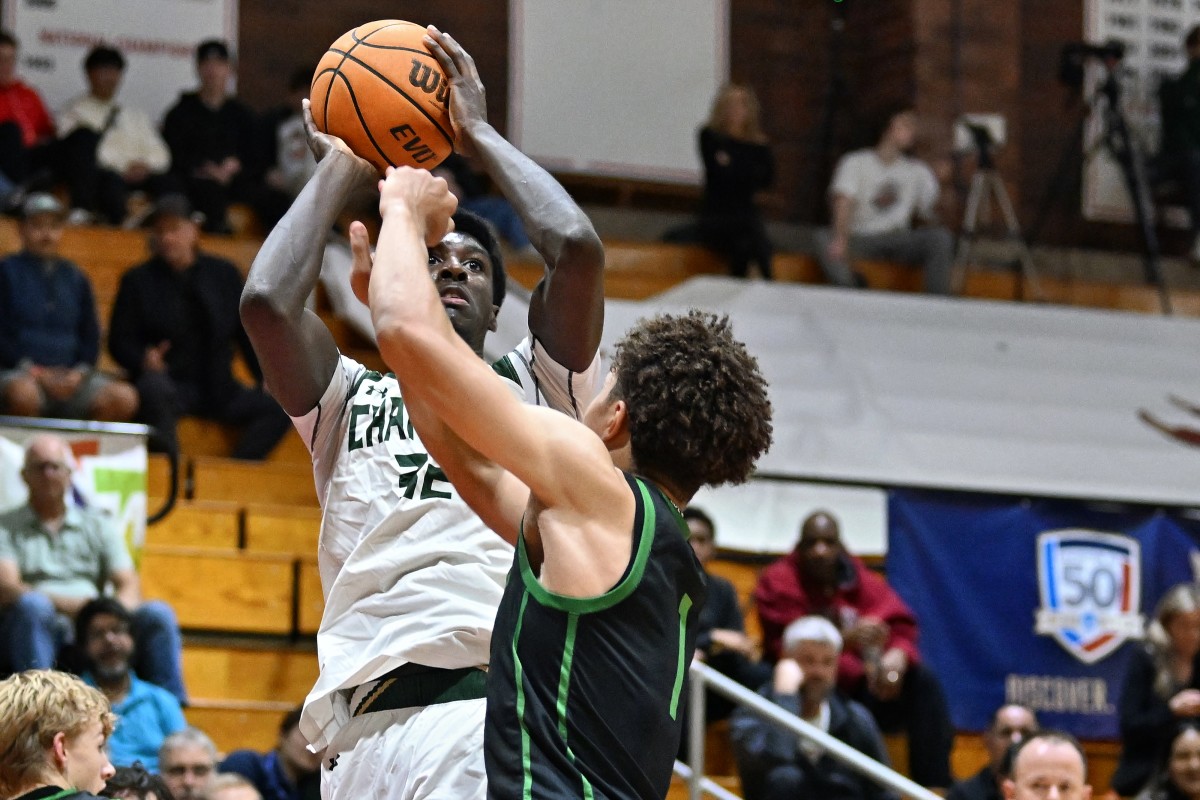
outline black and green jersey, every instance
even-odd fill
[[[667,790],[680,737],[681,711],[687,700],[687,669],[695,649],[698,614],[706,596],[705,576],[686,539],[687,529],[675,508],[655,485],[626,474],[636,505],[631,560],[621,580],[605,594],[591,598],[564,597],[548,591],[536,580],[521,539],[498,612],[492,639],[485,732],[485,754],[489,799],[570,798],[662,798]]]

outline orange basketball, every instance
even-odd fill
[[[342,139],[357,155],[371,162],[382,172],[389,166],[435,167],[453,151],[454,134],[448,113],[450,84],[436,59],[424,45],[425,27],[401,20],[380,20],[361,25],[337,39],[321,59],[314,75],[310,96],[312,115],[318,129]]]

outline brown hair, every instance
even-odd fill
[[[701,486],[745,482],[759,456],[770,446],[772,433],[772,408],[758,362],[733,335],[729,318],[693,309],[683,316],[661,315],[640,322],[616,345],[612,368],[616,376],[611,398],[627,400],[631,449],[636,471],[667,483],[687,499]]]

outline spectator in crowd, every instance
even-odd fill
[[[0,171],[5,179],[0,185],[0,193],[7,194],[18,184],[41,183],[43,178],[49,178],[48,168],[52,160],[51,152],[55,139],[55,124],[39,93],[17,76],[18,42],[10,33],[0,30]]]
[[[281,724],[279,738],[276,749],[264,754],[251,750],[238,750],[230,753],[220,765],[220,773],[237,773],[247,779],[265,800],[320,800],[320,772],[321,754],[310,752],[305,738],[298,727],[303,707],[298,707],[287,714]]]
[[[124,274],[120,283],[109,328],[109,348],[115,360],[134,378],[141,401],[140,419],[153,427],[151,449],[170,451],[177,449],[176,424],[179,416],[188,414],[242,426],[242,432],[233,454],[234,458],[264,459],[291,425],[278,404],[259,387],[246,387],[233,376],[233,359],[236,346],[258,381],[262,382],[258,364],[240,320],[238,308],[243,277],[231,262],[198,251],[199,228],[186,197],[174,193],[160,198],[152,216],[154,257]]]
[[[940,788],[950,787],[949,756],[953,740],[953,729],[944,695],[936,676],[921,664],[917,644],[917,620],[902,599],[884,580],[844,549],[837,520],[827,511],[817,511],[804,520],[795,551],[764,568],[754,594],[761,621],[766,655],[775,660],[781,656],[782,631],[796,618],[813,614],[829,618],[838,628],[845,642],[839,659],[838,682],[844,693],[869,707],[883,731],[906,730],[909,748],[909,775],[921,785]]]
[[[129,766],[116,768],[115,773],[107,782],[100,796],[122,800],[175,800],[160,775],[148,771],[139,761]]]
[[[699,133],[699,145],[705,176],[700,222],[702,240],[725,257],[734,276],[745,277],[751,260],[757,265],[764,278],[771,279],[773,250],[761,212],[756,204],[756,195],[768,188],[774,180],[774,159],[760,123],[758,101],[752,88],[729,83],[720,91],[714,103],[709,120]]]
[[[917,141],[918,119],[911,107],[889,113],[874,146],[845,154],[836,166],[830,190],[833,229],[823,229],[817,232],[817,256],[828,281],[839,286],[866,286],[862,276],[852,271],[849,261],[854,258],[877,258],[923,266],[926,292],[945,295],[951,293],[954,238],[945,227],[935,224],[935,208],[940,188],[931,167],[908,154]],[[913,228],[914,218],[929,224]]]
[[[1172,731],[1179,720],[1200,717],[1200,587],[1193,583],[1182,583],[1171,588],[1158,603],[1148,629],[1145,642],[1131,653],[1118,704],[1122,751],[1110,785],[1122,796],[1135,796],[1151,779],[1155,761],[1167,748]]]
[[[1200,262],[1200,26],[1193,26],[1186,35],[1184,44],[1188,65],[1180,75],[1163,78],[1159,88],[1161,127],[1161,140],[1159,170],[1162,174],[1177,175],[1182,183],[1190,218],[1193,239],[1190,257],[1193,262]]]
[[[783,655],[775,665],[773,676],[758,692],[777,705],[885,765],[890,764],[881,734],[869,711],[853,700],[844,699],[836,691],[838,659],[843,639],[832,623],[822,617],[806,616],[791,623],[783,634]],[[893,796],[873,782],[825,753],[822,748],[747,710],[739,709],[732,717],[731,735],[747,800],[792,800],[799,797],[832,798],[839,800],[877,800]]]
[[[522,258],[541,259],[531,244],[519,214],[510,202],[501,195],[488,193],[483,176],[475,172],[462,156],[452,152],[432,173],[445,179],[451,192],[459,200],[459,207],[474,212],[492,224],[506,243]]]
[[[707,565],[715,553],[715,528],[712,520],[703,510],[690,506],[681,512],[690,532],[689,541],[706,574],[708,585],[708,597],[699,614],[696,660],[702,661],[727,676],[752,689],[756,689],[771,676],[771,667],[759,661],[759,644],[745,634],[744,616],[733,583],[707,571]],[[728,717],[735,705],[716,693],[709,692],[706,705],[709,722]]]
[[[70,190],[74,217],[84,221],[94,215],[111,224],[121,224],[134,218],[128,202],[132,192],[142,192],[156,197],[172,184],[167,174],[170,166],[170,154],[165,142],[145,112],[117,102],[116,97],[127,64],[120,50],[99,44],[90,51],[83,62],[89,92],[72,101],[60,115],[58,126],[62,138],[60,171]]]
[[[121,531],[103,514],[68,501],[73,461],[68,444],[58,436],[44,434],[34,437],[27,447],[22,474],[30,495],[27,504],[0,516],[0,656],[6,656],[9,670],[48,669],[54,665],[60,648],[71,638],[72,621],[89,601],[105,593],[110,586],[116,599],[130,612],[134,634],[139,646],[135,661],[138,674],[162,687],[184,702],[186,698],[181,675],[181,638],[173,610],[161,601],[142,602],[138,577]]]
[[[33,193],[24,201],[19,229],[22,251],[0,261],[0,412],[15,415],[127,421],[135,415],[139,399],[132,385],[107,376],[95,369],[100,344],[100,334],[92,288],[86,275],[75,265],[58,255],[64,224],[64,208],[51,194]]]
[[[1007,704],[999,708],[994,714],[989,727],[983,736],[983,742],[988,755],[988,763],[973,777],[955,784],[947,795],[948,800],[1002,800],[1001,784],[1009,776],[1006,758],[1011,746],[1038,732],[1038,724],[1034,712],[1026,706],[1015,704]]]
[[[34,670],[16,674],[0,682],[0,797],[23,800],[94,798],[114,772],[105,750],[106,740],[113,730],[115,719],[103,694],[72,675],[45,670]]]
[[[188,196],[204,216],[205,231],[227,233],[230,229],[226,213],[230,201],[245,200],[261,180],[261,158],[256,120],[250,109],[229,93],[232,65],[228,46],[221,40],[208,40],[197,46],[196,61],[200,86],[197,91],[183,94],[178,102],[167,113],[162,130],[170,149],[173,170],[186,187]]]
[[[1009,756],[1011,764],[1011,777],[1004,781],[1003,789],[1005,800],[1046,800],[1052,797],[1062,800],[1090,800],[1093,790],[1086,782],[1086,757],[1078,741],[1069,734],[1057,731],[1041,731],[1030,736],[1013,746]]]
[[[217,752],[216,746],[205,733],[194,727],[189,727],[166,737],[159,752],[159,771],[175,800],[206,800],[209,788],[216,774]]]
[[[1137,796],[1137,800],[1200,800],[1200,723],[1194,720],[1184,720],[1176,723],[1167,748],[1162,752],[1153,781]]]
[[[219,774],[213,778],[204,796],[205,800],[264,800],[263,795],[256,789],[254,784],[241,775],[236,773]]]
[[[120,721],[108,742],[111,761],[118,766],[128,766],[139,761],[152,771],[158,769],[158,751],[166,736],[187,726],[178,699],[163,688],[140,680],[130,665],[136,648],[132,615],[118,600],[102,596],[86,604],[76,618],[76,642],[83,657],[84,681],[102,690]]]
[[[287,103],[263,115],[263,161],[267,166],[264,185],[254,192],[251,199],[262,224],[267,231],[274,227],[315,171],[316,160],[307,142],[302,111],[302,102],[309,94],[313,72],[311,66],[294,71],[289,81]]]

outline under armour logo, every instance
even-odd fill
[[[329,770],[331,771],[337,766],[338,756],[335,756],[329,759]]]

